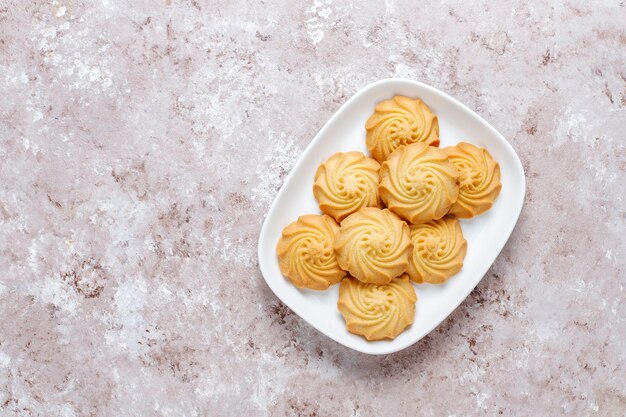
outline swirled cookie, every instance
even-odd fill
[[[412,99],[402,96],[396,96],[392,99],[384,101],[377,104],[375,111],[367,121],[365,127],[367,132],[366,137],[367,146],[375,159],[382,163],[398,147],[418,142],[422,142],[432,146],[439,146],[439,126],[437,117],[421,99]]]
[[[435,284],[442,283],[460,271],[462,267],[467,248],[467,243],[463,236],[459,221],[451,217],[446,216],[444,218],[417,225],[410,225],[411,239],[414,246],[407,273],[411,279],[417,283],[431,283]]]
[[[378,173],[380,166],[376,160],[366,157],[362,152],[349,152],[345,153],[339,152],[332,156],[317,169],[313,192],[323,212],[333,217],[339,222],[349,215],[364,207],[381,207],[381,202],[378,193]]]
[[[408,225],[390,211],[386,209],[382,210],[377,208],[365,208],[347,217],[342,223],[339,231],[335,238],[335,249],[339,266],[361,281],[369,283],[385,284],[406,271],[412,247],[410,238]]]
[[[469,143],[461,142],[455,146],[444,149],[449,159],[459,171],[459,197],[450,209],[450,214],[460,218],[470,218],[481,214],[490,209],[501,190],[500,173],[499,164],[494,160],[486,149],[477,147]]]
[[[443,217],[457,199],[459,191],[457,183],[458,172],[452,163],[448,161],[446,153],[441,149],[421,143],[417,143],[396,149],[381,166],[379,192],[382,199],[390,210],[411,223],[418,224]]]
[[[344,279],[341,283],[339,289],[339,299],[337,305],[345,320],[347,329],[352,333],[364,336],[368,341],[386,339],[393,339],[413,323],[415,314],[415,305],[417,298],[415,291],[406,274],[386,284],[380,285],[365,283],[350,277]]]
[[[338,283],[347,274],[339,267],[333,247],[334,237],[339,228],[338,224],[330,217],[325,215],[305,215],[299,217],[297,221],[293,222],[283,229],[282,236],[277,245],[277,252],[281,272],[297,287],[318,290],[325,290],[331,285]]]

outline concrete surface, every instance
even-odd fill
[[[626,408],[625,206],[626,11],[623,2],[546,2],[358,1],[272,2],[117,0],[88,1],[0,1],[0,416],[497,416],[619,416]],[[420,80],[445,91],[477,111],[509,139],[524,163],[528,185],[525,207],[511,240],[479,286],[450,318],[414,347],[387,357],[369,357],[341,347],[309,326],[283,306],[266,286],[257,267],[256,244],[263,218],[290,167],[326,120],[358,89],[378,79],[396,76]]]

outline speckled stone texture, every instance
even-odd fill
[[[0,415],[5,416],[538,416],[619,416],[626,410],[625,189],[626,43],[624,2],[491,2],[334,1],[288,2],[105,0],[94,2],[0,0]],[[325,121],[357,90],[375,80],[395,76],[420,80],[445,91],[470,106],[507,137],[522,159],[527,175],[527,197],[520,221],[501,255],[472,295],[440,326],[415,346],[382,358],[355,353],[320,334],[277,301],[258,270],[256,247],[262,221],[286,174]]]

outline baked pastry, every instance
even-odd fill
[[[343,316],[348,330],[352,333],[364,336],[368,341],[386,339],[393,339],[414,322],[415,306],[417,299],[415,291],[406,274],[386,284],[380,285],[365,283],[350,277],[344,279],[341,283],[339,289],[338,309]]]
[[[396,96],[392,99],[381,102],[376,105],[375,111],[367,121],[365,126],[366,130],[366,140],[367,146],[375,159],[382,163],[398,147],[418,142],[422,142],[432,146],[439,146],[439,126],[437,117],[422,100],[409,98],[404,96]]]
[[[458,172],[452,163],[448,161],[447,155],[443,150],[421,143],[417,143],[396,149],[381,166],[379,192],[382,199],[390,210],[411,223],[418,224],[443,217],[457,199],[459,191],[457,183]]]
[[[450,214],[460,218],[470,218],[481,214],[490,209],[501,190],[500,173],[500,166],[491,156],[487,150],[465,142],[461,142],[454,146],[444,149],[449,159],[455,166],[459,172],[459,197],[450,209]]]
[[[283,229],[282,236],[277,245],[276,251],[279,259],[280,270],[296,287],[317,290],[325,290],[331,285],[338,283],[347,274],[338,265],[337,258],[333,249],[334,237],[340,226],[332,218],[326,215],[303,215]]]
[[[385,284],[406,271],[412,247],[411,245],[408,225],[390,211],[386,209],[382,210],[377,208],[364,208],[342,220],[340,229],[335,238],[335,249],[339,266],[361,281],[369,283]]]
[[[407,271],[410,278],[417,283],[431,283],[435,284],[442,283],[460,271],[462,267],[467,248],[467,243],[463,236],[462,230],[459,221],[446,215],[444,218],[417,225],[410,225],[411,238],[413,245],[413,250]]]
[[[333,155],[319,167],[316,173],[313,189],[314,196],[318,200],[321,210],[339,222],[349,215],[364,207],[382,207],[378,192],[378,173],[380,166],[376,160],[367,157],[362,153],[357,151],[344,153],[340,152]]]

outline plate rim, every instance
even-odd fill
[[[302,152],[284,180],[264,218],[259,237],[257,253],[259,268],[265,282],[279,300],[303,320],[337,344],[362,353],[379,356],[391,354],[407,348],[418,342],[429,334],[451,315],[467,298],[482,280],[504,248],[517,224],[524,204],[526,191],[526,177],[523,166],[518,154],[507,139],[489,123],[473,110],[458,100],[444,92],[423,82],[402,78],[391,77],[375,81],[361,88],[337,109]],[[475,285],[468,289],[450,312],[439,321],[435,320],[425,333],[415,340],[397,346],[389,345],[389,349],[374,352],[365,350],[358,347],[346,345],[335,338],[314,323],[305,318],[299,311],[298,307],[293,307],[283,299],[275,289],[271,281],[266,277],[265,268],[265,261],[262,255],[266,240],[265,236],[268,232],[268,220],[276,209],[276,203],[281,197],[285,191],[284,185],[289,182],[299,166],[304,163],[305,157],[323,135],[335,119],[339,117],[351,103],[371,89],[384,84],[397,82],[411,84],[439,95],[461,107],[465,111],[472,115],[493,134],[498,137],[513,157],[516,167],[515,172],[520,174],[520,187],[516,210],[510,214],[514,219],[508,231],[504,234],[505,238],[501,247],[493,257]]]

